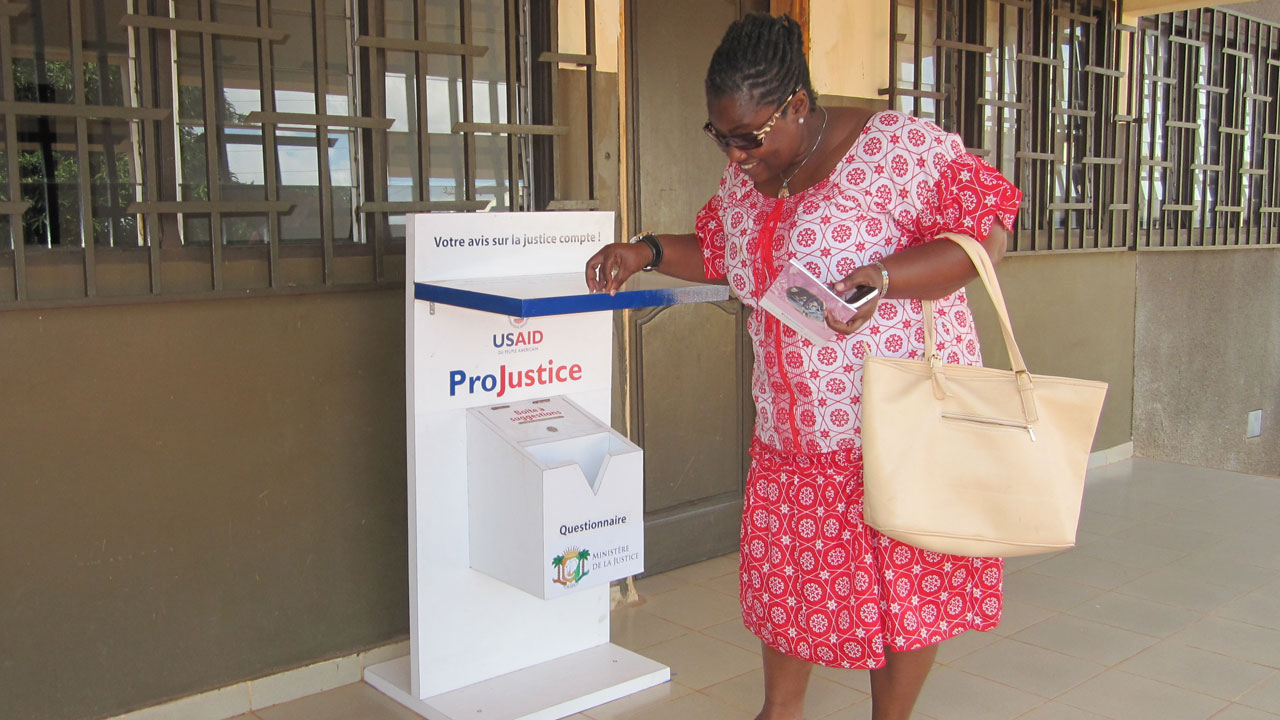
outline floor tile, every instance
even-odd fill
[[[1226,538],[1239,540],[1261,532],[1265,537],[1276,520],[1276,508],[1280,503],[1280,499],[1240,498],[1218,498],[1206,500],[1199,511],[1210,529]]]
[[[1176,641],[1166,641],[1158,644],[1121,663],[1118,669],[1225,700],[1234,700],[1275,673],[1273,669],[1223,655],[1188,646]]]
[[[1003,565],[1006,577],[1014,573],[1019,572],[1061,554],[1062,553],[1053,553],[1051,554],[1039,554],[1005,558]]]
[[[1250,662],[1274,668],[1280,668],[1280,631],[1260,627],[1214,617],[1204,618],[1172,638],[1189,645]]]
[[[820,718],[866,701],[870,695],[836,683],[816,674],[811,677],[805,700],[805,718]],[[745,717],[750,717],[761,709],[764,698],[764,680],[763,669],[757,669],[704,689],[703,693],[742,710]]]
[[[739,599],[740,581],[739,574],[735,571],[724,575],[699,581],[697,582],[701,586],[706,587],[728,595],[735,600]]]
[[[1158,641],[1154,638],[1067,615],[1059,615],[1032,626],[1011,636],[1013,639],[1043,648],[1086,660],[1108,667],[1130,657]]]
[[[1227,619],[1280,631],[1280,592],[1273,589],[1260,589],[1238,597],[1215,610],[1214,615]]]
[[[263,720],[369,720],[372,716],[382,720],[421,720],[419,716],[372,687],[362,682],[348,685],[272,707],[255,710],[254,714]]]
[[[628,717],[632,714],[653,706],[663,705],[675,699],[694,692],[691,688],[673,681],[657,685],[602,705],[587,709],[581,714],[594,720],[621,720]]]
[[[1280,714],[1280,672],[1274,674],[1247,692],[1237,700],[1237,703],[1271,713]]]
[[[740,567],[740,559],[737,551],[698,563],[693,566],[695,572],[705,573],[705,577],[719,577],[728,574],[736,574]]]
[[[739,560],[736,552],[658,574],[644,576],[636,581],[637,588],[643,595],[655,595],[699,581],[720,576],[730,572],[736,572]]]
[[[988,646],[1000,640],[1002,636],[993,632],[968,631],[958,636],[945,640],[940,644],[937,656],[937,662],[946,665],[954,665],[956,661],[980,649]]]
[[[819,720],[871,720],[872,703],[869,698],[861,702],[818,719]],[[916,709],[912,714],[910,720],[938,720],[925,714]]]
[[[944,666],[935,666],[927,680],[916,707],[921,712],[934,717],[949,720],[1010,720],[1041,704],[1044,699],[1031,693],[988,680],[984,678]]]
[[[1124,489],[1123,493],[1100,499],[1096,497],[1090,500],[1089,494],[1098,495],[1097,491],[1086,491],[1084,509],[1144,522],[1168,517],[1180,505],[1170,502],[1156,490],[1145,489],[1140,487],[1129,487]]]
[[[745,627],[740,617],[703,629],[701,633],[730,643],[752,652],[759,652],[761,648],[761,640]]]
[[[1233,704],[1218,714],[1213,716],[1212,720],[1276,720],[1280,715],[1265,712],[1239,704]]]
[[[1026,592],[1014,592],[1006,587],[1005,595],[1000,624],[990,632],[999,635],[1011,635],[1037,623],[1060,614],[1060,611],[1048,608],[1025,601]]]
[[[1049,699],[1057,696],[1106,669],[1103,665],[1098,664],[1010,639],[1004,639],[980,649],[950,664],[955,668]]]
[[[1280,569],[1280,553],[1276,553],[1274,549],[1280,544],[1280,528],[1274,527],[1265,531],[1252,529],[1247,533],[1232,537],[1225,538],[1221,541],[1203,549],[1204,552],[1220,556],[1229,560],[1272,569]]]
[[[1182,552],[1192,552],[1222,540],[1222,535],[1194,530],[1176,525],[1151,522],[1144,522],[1133,528],[1117,533],[1114,537],[1121,540],[1126,540]]]
[[[1072,551],[1058,556],[1036,565],[1031,572],[1109,590],[1137,579],[1148,573],[1147,569],[1135,568]]]
[[[705,576],[705,571],[694,571],[696,565],[679,568],[658,574],[650,575],[645,575],[635,580],[635,587],[640,594],[645,597],[650,597],[689,585],[697,578]]]
[[[1151,573],[1117,588],[1118,592],[1158,602],[1175,605],[1201,613],[1210,611],[1234,599],[1239,593],[1233,589],[1206,583],[1190,572],[1169,566]]]
[[[1026,715],[1019,715],[1017,720],[1108,720],[1104,717],[1069,705],[1063,705],[1059,702],[1051,701],[1034,709]]]
[[[1211,534],[1222,538],[1228,533],[1235,534],[1240,530],[1223,525],[1222,520],[1221,510],[1207,504],[1212,500],[1201,500],[1188,506],[1174,508],[1167,513],[1148,519],[1166,525],[1172,525],[1184,529]]]
[[[699,634],[689,634],[645,648],[645,656],[667,665],[671,668],[673,679],[697,691],[754,669],[761,664],[759,651],[751,652],[726,642]]]
[[[689,692],[665,701],[645,703],[618,714],[608,715],[597,714],[598,709],[588,710],[587,714],[594,720],[678,720],[686,718],[692,720],[742,720],[742,711],[719,700],[697,692]]]
[[[1057,611],[1064,611],[1102,593],[1103,589],[1038,573],[1034,567],[1004,579],[1004,591],[1018,600],[1029,602]]]
[[[1109,670],[1089,680],[1058,698],[1058,702],[1074,706],[1114,720],[1206,720],[1227,706],[1228,702],[1117,670]]]
[[[869,672],[867,670],[836,668],[820,666],[814,666],[814,676],[822,677],[832,682],[846,686],[867,695],[871,693]]]
[[[1069,610],[1067,614],[1139,633],[1156,637],[1167,637],[1189,626],[1200,618],[1200,614],[1187,609],[1113,592],[1089,600]]]
[[[1083,512],[1078,524],[1078,530],[1085,531],[1107,536],[1133,528],[1142,521],[1133,518],[1110,514],[1105,512]]]
[[[638,651],[644,648],[687,633],[688,628],[665,620],[645,611],[643,606],[616,609],[612,612],[610,618],[610,641],[629,650]]]
[[[722,593],[697,585],[689,585],[650,597],[642,607],[645,612],[671,622],[691,629],[698,630],[739,617],[741,612],[738,602],[733,598],[727,597]]]
[[[1197,552],[1175,561],[1169,565],[1169,571],[1186,571],[1207,583],[1228,588],[1240,593],[1252,591],[1273,581],[1280,576],[1280,570],[1271,569],[1228,559],[1218,555]]]
[[[1091,713],[1076,707],[1050,701],[1038,707],[1019,717],[1018,720],[1107,720],[1102,716]]]
[[[1077,548],[1074,552],[1127,566],[1148,570],[1155,570],[1164,567],[1188,554],[1183,552],[1110,537],[1098,540]]]

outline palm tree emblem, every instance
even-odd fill
[[[590,556],[590,550],[572,547],[564,549],[564,552],[554,557],[551,563],[556,572],[553,582],[568,588],[575,586],[589,573],[585,565]],[[569,571],[569,563],[576,561],[572,571]]]

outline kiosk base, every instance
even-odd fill
[[[473,720],[478,717],[494,720],[557,720],[670,680],[670,668],[611,643],[607,643],[425,699],[414,698],[410,688],[410,664],[408,656],[366,668],[364,675],[366,682],[411,710],[431,720]]]

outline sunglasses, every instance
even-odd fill
[[[766,123],[758,129],[747,133],[728,135],[724,135],[714,128],[709,119],[703,127],[704,132],[722,149],[732,148],[742,150],[749,150],[756,149],[762,146],[766,136],[780,117],[782,113],[801,88],[797,87],[783,102]]]

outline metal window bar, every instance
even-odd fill
[[[1113,216],[1126,204],[1125,184],[1114,180],[1124,161],[1128,135],[1115,129],[1115,110],[1126,74],[1119,66],[1120,54],[1110,32],[1115,23],[1116,4],[1099,0],[989,0],[969,1],[914,2],[913,61],[909,86],[904,88],[898,64],[899,43],[890,43],[894,83],[884,90],[895,107],[921,114],[923,98],[938,101],[933,116],[945,129],[962,134],[973,153],[986,158],[1023,188],[1027,201],[1010,243],[1012,251],[1125,248],[1128,242],[1115,238]],[[899,28],[902,12],[891,13],[892,31],[901,43],[909,41]],[[928,22],[927,8],[935,14],[936,38],[926,38],[922,33]],[[936,67],[939,81],[931,91],[926,88],[925,68]],[[932,58],[923,57],[925,47],[932,47]],[[899,101],[899,95],[913,98],[910,103]]]
[[[263,262],[267,275],[265,293],[298,285],[298,278],[286,278],[281,271],[282,220],[294,207],[282,198],[281,144],[280,123],[314,128],[321,214],[318,250],[323,268],[315,288],[350,282],[334,272],[340,257],[372,251],[374,283],[395,282],[384,258],[393,253],[388,216],[411,211],[482,210],[489,202],[477,198],[476,133],[505,134],[506,155],[484,154],[513,209],[527,209],[534,167],[530,140],[537,133],[566,133],[562,126],[536,126],[530,120],[528,16],[524,2],[505,0],[495,16],[507,41],[507,59],[489,84],[490,107],[500,107],[499,93],[506,93],[507,122],[475,123],[472,100],[479,100],[474,61],[488,50],[472,44],[471,0],[433,0],[411,3],[415,26],[412,39],[379,37],[387,0],[347,0],[351,71],[346,92],[357,104],[353,115],[332,116],[323,103],[328,88],[326,35],[341,31],[339,22],[329,23],[325,0],[310,2],[312,52],[310,72],[315,99],[314,113],[284,113],[277,108],[276,49],[290,34],[273,26],[273,0],[260,0],[244,5],[250,19],[217,16],[220,6],[212,0],[191,3],[192,15],[179,14],[168,0],[118,0],[123,12],[107,13],[99,0],[58,0],[54,3],[0,1],[0,117],[3,121],[9,196],[0,207],[9,220],[9,247],[0,246],[0,308],[20,307],[31,301],[32,255],[76,252],[85,269],[79,287],[59,286],[52,295],[47,273],[41,275],[38,303],[105,300],[96,265],[102,250],[96,246],[94,225],[132,214],[140,224],[135,241],[108,241],[114,258],[137,246],[130,262],[140,259],[147,265],[144,288],[131,287],[126,295],[243,295],[228,284],[224,242],[229,219],[247,214],[265,216],[267,238],[262,256],[236,251],[231,257]],[[19,160],[19,120],[33,117],[47,124],[55,118],[69,118],[76,131],[64,141],[82,169],[72,194],[78,204],[78,228],[67,228],[80,246],[42,247],[24,242],[23,215],[27,212]],[[260,108],[248,119],[260,127],[264,200],[240,200],[223,192],[227,169],[224,158],[222,37],[251,43]],[[51,7],[70,13],[69,46],[50,50],[73,68],[72,96],[56,103],[18,98],[14,70],[13,17]],[[420,126],[417,142],[421,157],[417,201],[392,202],[387,185],[386,51],[405,49],[418,59],[414,109]],[[461,58],[460,90],[466,97],[453,130],[467,149],[456,170],[463,197],[451,202],[432,201],[426,57],[443,52]],[[358,196],[356,232],[372,245],[338,249],[332,175],[327,152],[329,128],[346,128],[353,140],[353,190]],[[108,180],[108,206],[94,198],[99,189],[88,168],[101,151],[110,158],[119,130],[98,130],[98,120],[127,121],[132,149],[132,181],[140,186],[129,200],[121,200]],[[108,53],[123,53],[126,99],[123,105],[109,105],[101,91],[91,99],[85,64]],[[207,161],[199,182],[208,186],[208,197],[183,197],[178,134],[184,122],[205,134],[198,144]],[[178,117],[180,79],[175,68],[178,37],[191,38],[203,110],[189,118]],[[587,68],[588,107],[594,112],[594,6],[587,2],[587,52],[567,55],[552,46],[545,63],[573,62]],[[459,42],[429,42],[427,10],[455,8]],[[597,207],[593,150],[596,119],[587,114],[588,198],[557,201],[564,207]],[[208,263],[207,285],[166,279],[165,263],[196,260]],[[123,27],[127,45],[109,50],[84,32],[87,24],[105,39],[106,15]],[[208,218],[210,248],[183,242],[183,220]],[[289,257],[308,255],[307,247],[290,246]],[[98,148],[98,136],[107,137],[108,147]]]
[[[263,141],[264,180],[268,203],[279,203],[281,178],[275,128],[264,128]],[[265,112],[272,113],[276,112],[276,97],[274,73],[274,59],[271,42],[260,42],[258,43],[259,63],[259,76],[261,107]],[[268,280],[270,287],[279,287],[281,283],[280,254],[281,222],[279,212],[267,212]],[[271,0],[260,0],[258,7],[259,30],[264,31],[271,26]],[[277,36],[281,42],[288,36],[281,31],[271,31],[279,35],[261,37],[262,40],[272,41]]]
[[[1280,155],[1280,57],[1273,57],[1280,42],[1279,27],[1225,10],[1205,8],[1144,18],[1138,28],[1122,25],[1118,2],[1101,0],[891,0],[890,84],[881,91],[893,107],[935,120],[956,133],[1021,187],[1026,197],[1011,252],[1276,245],[1280,216],[1280,186],[1272,176]],[[985,81],[973,77],[982,55],[988,57]]]
[[[27,299],[26,273],[26,259],[22,223],[27,203],[22,201],[21,191],[16,113],[11,110],[4,112],[6,158],[7,162],[8,198],[4,209],[8,216],[10,241],[11,245],[14,299],[20,302]],[[3,102],[12,106],[16,104],[16,81],[11,70],[14,66],[11,38],[11,17],[23,11],[23,7],[11,1],[0,6],[0,63],[3,77],[0,86],[3,90]]]
[[[600,204],[596,194],[595,162],[593,149],[594,137],[594,91],[596,58],[595,19],[595,3],[591,0],[584,0],[585,34],[585,54],[561,52],[558,32],[559,0],[551,3],[551,46],[557,50],[542,52],[536,61],[550,64],[552,76],[551,89],[553,97],[558,96],[558,64],[565,63],[581,66],[585,72],[585,98],[588,111],[585,118],[586,125],[587,199],[559,198],[559,192],[552,192],[553,199],[547,205],[547,210],[587,210],[598,209]],[[556,174],[556,187],[563,187],[562,177],[565,168],[558,166]],[[563,125],[553,135],[566,135],[569,129]]]
[[[146,102],[160,97],[151,70],[154,62],[165,62],[156,56],[158,34],[164,34],[168,47],[175,47],[178,32],[199,35],[200,52],[206,185],[208,200],[185,198],[170,201],[162,200],[157,138],[160,128],[153,123],[143,132],[146,155],[143,174],[146,179],[142,200],[131,205],[128,210],[143,216],[147,241],[151,251],[151,293],[163,294],[163,248],[179,240],[165,231],[161,216],[175,216],[174,232],[187,215],[209,216],[209,287],[215,293],[223,290],[224,238],[223,217],[228,214],[265,214],[268,222],[267,242],[268,250],[267,269],[270,287],[279,287],[279,216],[292,210],[293,204],[279,201],[275,132],[263,132],[264,166],[268,196],[266,201],[223,200],[221,164],[220,85],[217,73],[215,39],[224,36],[257,41],[260,64],[260,101],[269,113],[274,104],[271,45],[288,39],[288,33],[270,27],[270,0],[258,0],[258,27],[214,21],[211,0],[199,1],[199,20],[189,20],[168,16],[168,9],[152,14],[154,3],[135,4],[131,12],[120,19],[120,24],[134,29],[143,63],[141,88]],[[172,110],[163,111],[177,123],[178,99],[176,94],[172,97]]]
[[[28,256],[36,246],[27,248],[23,230],[24,216],[30,203],[22,200],[18,117],[34,118],[44,127],[51,118],[70,118],[74,127],[76,166],[75,198],[82,274],[77,296],[92,298],[98,294],[97,271],[97,241],[95,236],[89,126],[90,119],[121,119],[131,122],[159,120],[169,117],[167,111],[140,107],[136,103],[119,106],[105,104],[105,87],[110,69],[105,42],[105,15],[100,7],[75,0],[67,0],[62,5],[25,5],[11,2],[0,4],[0,59],[3,93],[0,108],[5,124],[9,200],[1,209],[9,216],[10,246],[5,254],[12,254],[12,300],[19,302],[29,299]],[[66,57],[71,76],[71,96],[68,102],[24,102],[17,97],[12,19],[33,10],[37,12],[32,22],[37,33],[44,26],[43,13],[65,10],[67,14],[68,47],[54,51]],[[98,103],[90,103],[86,77],[84,10],[91,10],[97,23]],[[104,169],[116,167],[112,134],[108,124],[102,134]],[[105,220],[109,221],[118,216],[111,172],[105,172],[108,200]],[[72,233],[59,232],[57,238],[49,237],[47,251],[67,252],[71,249],[61,242]],[[47,55],[37,52],[32,59],[38,76],[43,73]],[[47,223],[59,212],[56,205],[46,203]],[[131,86],[122,87],[125,101],[134,98]],[[56,176],[47,176],[43,183],[57,182]],[[44,45],[44,38],[36,38],[38,48]],[[41,130],[42,135],[53,131]]]
[[[1277,27],[1223,10],[1203,9],[1143,18],[1143,45],[1169,60],[1146,87],[1149,91],[1159,85],[1194,87],[1194,97],[1184,97],[1174,112],[1160,112],[1158,90],[1151,92],[1143,107],[1148,110],[1144,164],[1161,170],[1152,174],[1143,216],[1138,221],[1148,232],[1139,236],[1139,248],[1162,249],[1278,244],[1273,213],[1275,186],[1270,174],[1276,160],[1275,146],[1277,73],[1272,55]],[[1170,176],[1178,165],[1186,166],[1195,178]],[[1179,187],[1156,187],[1156,177],[1177,182]],[[1156,194],[1170,194],[1175,201],[1156,205]]]

